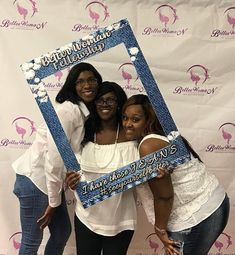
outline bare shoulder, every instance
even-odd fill
[[[151,153],[159,150],[169,145],[169,143],[161,139],[157,138],[149,138],[145,140],[141,143],[141,144],[139,148],[139,152],[141,157],[142,157]]]

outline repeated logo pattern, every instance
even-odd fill
[[[154,19],[152,20],[156,20],[155,22],[156,26],[146,26],[143,31],[141,35],[156,36],[181,36],[185,35],[185,34],[188,29],[189,28],[179,28],[179,23],[177,27],[176,25],[178,19],[179,21],[179,18],[177,14],[177,9],[175,8],[171,5],[167,4],[164,4],[157,7],[154,12]]]
[[[37,129],[35,125],[35,122],[29,118],[24,116],[20,116],[13,119],[13,120],[11,124],[12,128],[12,129],[14,133],[10,138],[8,137],[1,138],[0,143],[0,147],[8,147],[25,149],[32,145],[33,134],[35,133]]]
[[[211,37],[216,38],[233,39],[235,38],[235,7],[233,6],[225,9],[223,14],[224,16],[224,26],[219,27],[212,30]]]
[[[15,130],[18,135],[19,135],[22,140],[24,139],[27,133],[28,133],[28,136],[31,136],[35,131],[36,133],[36,129],[34,121],[26,117],[20,116],[22,117],[18,117],[13,120],[12,125],[16,126],[15,127]],[[25,126],[26,123],[26,126],[29,126],[29,130],[28,131],[26,127],[22,127]],[[23,124],[19,124],[20,120],[22,123]]]
[[[86,14],[92,24],[82,23],[78,23],[73,26],[72,31],[74,32],[78,32],[89,33],[93,31],[95,31],[101,28],[101,26],[105,26],[110,16],[108,5],[104,4],[103,2],[98,0],[99,1],[90,1],[84,8]]]
[[[19,15],[25,20],[33,17],[38,11],[37,2],[32,0],[23,1],[15,0],[13,3],[14,6],[16,6],[16,9]]]
[[[134,63],[129,62],[125,62],[118,67],[118,70],[124,82],[123,87],[123,88],[129,96],[131,95],[145,92],[145,90],[141,83],[139,81],[139,77],[137,73],[133,64]]]
[[[235,7],[231,7],[227,9],[224,11],[224,13],[226,16],[228,24],[231,25],[232,30],[234,31],[235,27]]]
[[[9,239],[9,242],[11,242],[11,246],[13,247],[15,251],[19,251],[21,245],[20,240],[21,240],[22,232],[17,232],[13,234],[12,234]]]
[[[105,21],[110,15],[108,11],[108,6],[99,1],[93,1],[86,5],[85,9],[88,10],[89,16],[92,21],[97,25],[97,24]]]
[[[189,82],[187,86],[183,85],[178,85],[174,87],[173,94],[182,95],[186,95],[184,96],[191,95],[203,96],[206,95],[214,95],[218,87],[216,87],[206,86],[208,81],[210,77],[208,68],[200,64],[196,64],[191,66],[186,70],[187,77],[188,75],[188,80]]]
[[[160,22],[166,27],[168,26],[168,23],[172,25],[173,24],[175,23],[178,18],[178,17],[176,13],[176,9],[171,6],[172,5],[165,4],[160,6],[155,10],[155,12],[158,16]]]
[[[71,68],[69,67],[65,69],[61,71],[62,70],[59,70],[53,74],[53,75],[46,78],[42,80],[42,83],[44,87],[45,87],[47,91],[53,91],[57,93],[62,87],[66,78],[67,75]]]
[[[188,67],[187,74],[188,72],[190,74],[190,78],[193,83],[194,83],[196,87],[200,81],[202,85],[203,84],[209,79],[208,69],[203,66],[204,65],[194,65],[189,68]]]
[[[152,233],[148,235],[145,239],[145,241],[149,244],[147,245],[151,248],[152,252],[156,253],[158,250],[159,248],[159,250],[163,247],[161,247],[162,245],[158,243],[159,241],[158,242],[155,240],[158,240],[156,233]],[[155,235],[155,239],[154,237]]]
[[[47,21],[40,22],[34,23],[35,18],[33,17],[38,16],[39,10],[37,0],[14,0],[12,4],[12,8],[14,8],[16,13],[16,19],[15,17],[5,18],[1,21],[0,26],[1,27],[7,29],[11,29],[30,30],[37,30],[44,29],[47,23]]]
[[[222,142],[221,142],[217,144],[209,144],[206,149],[206,152],[228,153],[234,153],[235,151],[235,124],[231,122],[225,122],[227,123],[223,123],[218,129],[218,130],[219,138],[220,136]]]
[[[227,125],[228,126],[229,125],[230,127],[230,125],[234,127],[235,127],[235,124],[231,123],[225,123],[219,127],[219,129],[222,133],[222,136],[224,140],[225,140],[227,145],[229,145],[231,141],[231,140],[233,137],[231,133],[225,129]]]
[[[228,253],[228,251],[229,247],[233,244],[232,239],[232,237],[228,234],[224,232],[223,232],[215,242],[213,246],[213,250],[216,250],[216,252],[210,252],[209,255],[226,254],[230,254],[232,255],[232,253]]]

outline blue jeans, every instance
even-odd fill
[[[43,238],[43,230],[40,229],[37,220],[42,216],[48,205],[48,197],[41,191],[36,187],[30,179],[25,176],[17,174],[15,183],[13,191],[18,198],[20,203],[20,217],[22,232],[22,237],[20,250],[18,255],[36,255]],[[48,227],[50,232],[50,236],[45,248],[45,255],[62,255],[64,248],[69,237],[71,233],[71,225],[67,209],[64,192],[62,195],[62,202],[60,206],[56,209],[51,221]]]
[[[216,240],[223,231],[228,221],[230,207],[229,203],[229,199],[227,195],[226,195],[225,199],[217,210],[211,215],[203,221],[194,227],[177,232],[168,232],[168,237],[174,240],[179,240],[183,242],[183,255],[207,255],[210,249]]]

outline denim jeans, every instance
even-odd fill
[[[230,207],[229,203],[229,199],[227,195],[226,195],[225,199],[217,210],[207,218],[196,226],[177,232],[168,232],[168,237],[174,240],[179,240],[183,242],[183,255],[207,255],[209,251],[213,244],[219,236],[223,231],[228,221]]]
[[[20,250],[18,255],[36,255],[43,238],[43,230],[40,229],[37,221],[43,214],[48,205],[48,196],[38,189],[30,179],[25,176],[17,174],[13,192],[18,197],[20,205],[20,217],[22,232],[22,237]],[[69,237],[71,233],[71,225],[67,209],[64,192],[62,195],[62,202],[60,206],[56,209],[51,221],[48,227],[50,232],[50,236],[45,248],[45,255],[62,255],[64,248]]]

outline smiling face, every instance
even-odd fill
[[[146,120],[145,113],[141,105],[129,105],[131,106],[127,106],[123,113],[123,126],[126,136],[127,139],[130,140],[138,140],[138,141],[142,139],[146,126]]]
[[[95,76],[92,71],[85,71],[81,72],[76,81],[76,91],[79,96],[84,102],[85,104],[93,101],[97,93],[98,85],[97,78],[96,80]]]
[[[99,116],[102,120],[105,120],[116,119],[117,105],[117,98],[114,92],[108,92],[100,97],[95,101],[96,107],[97,112]]]

